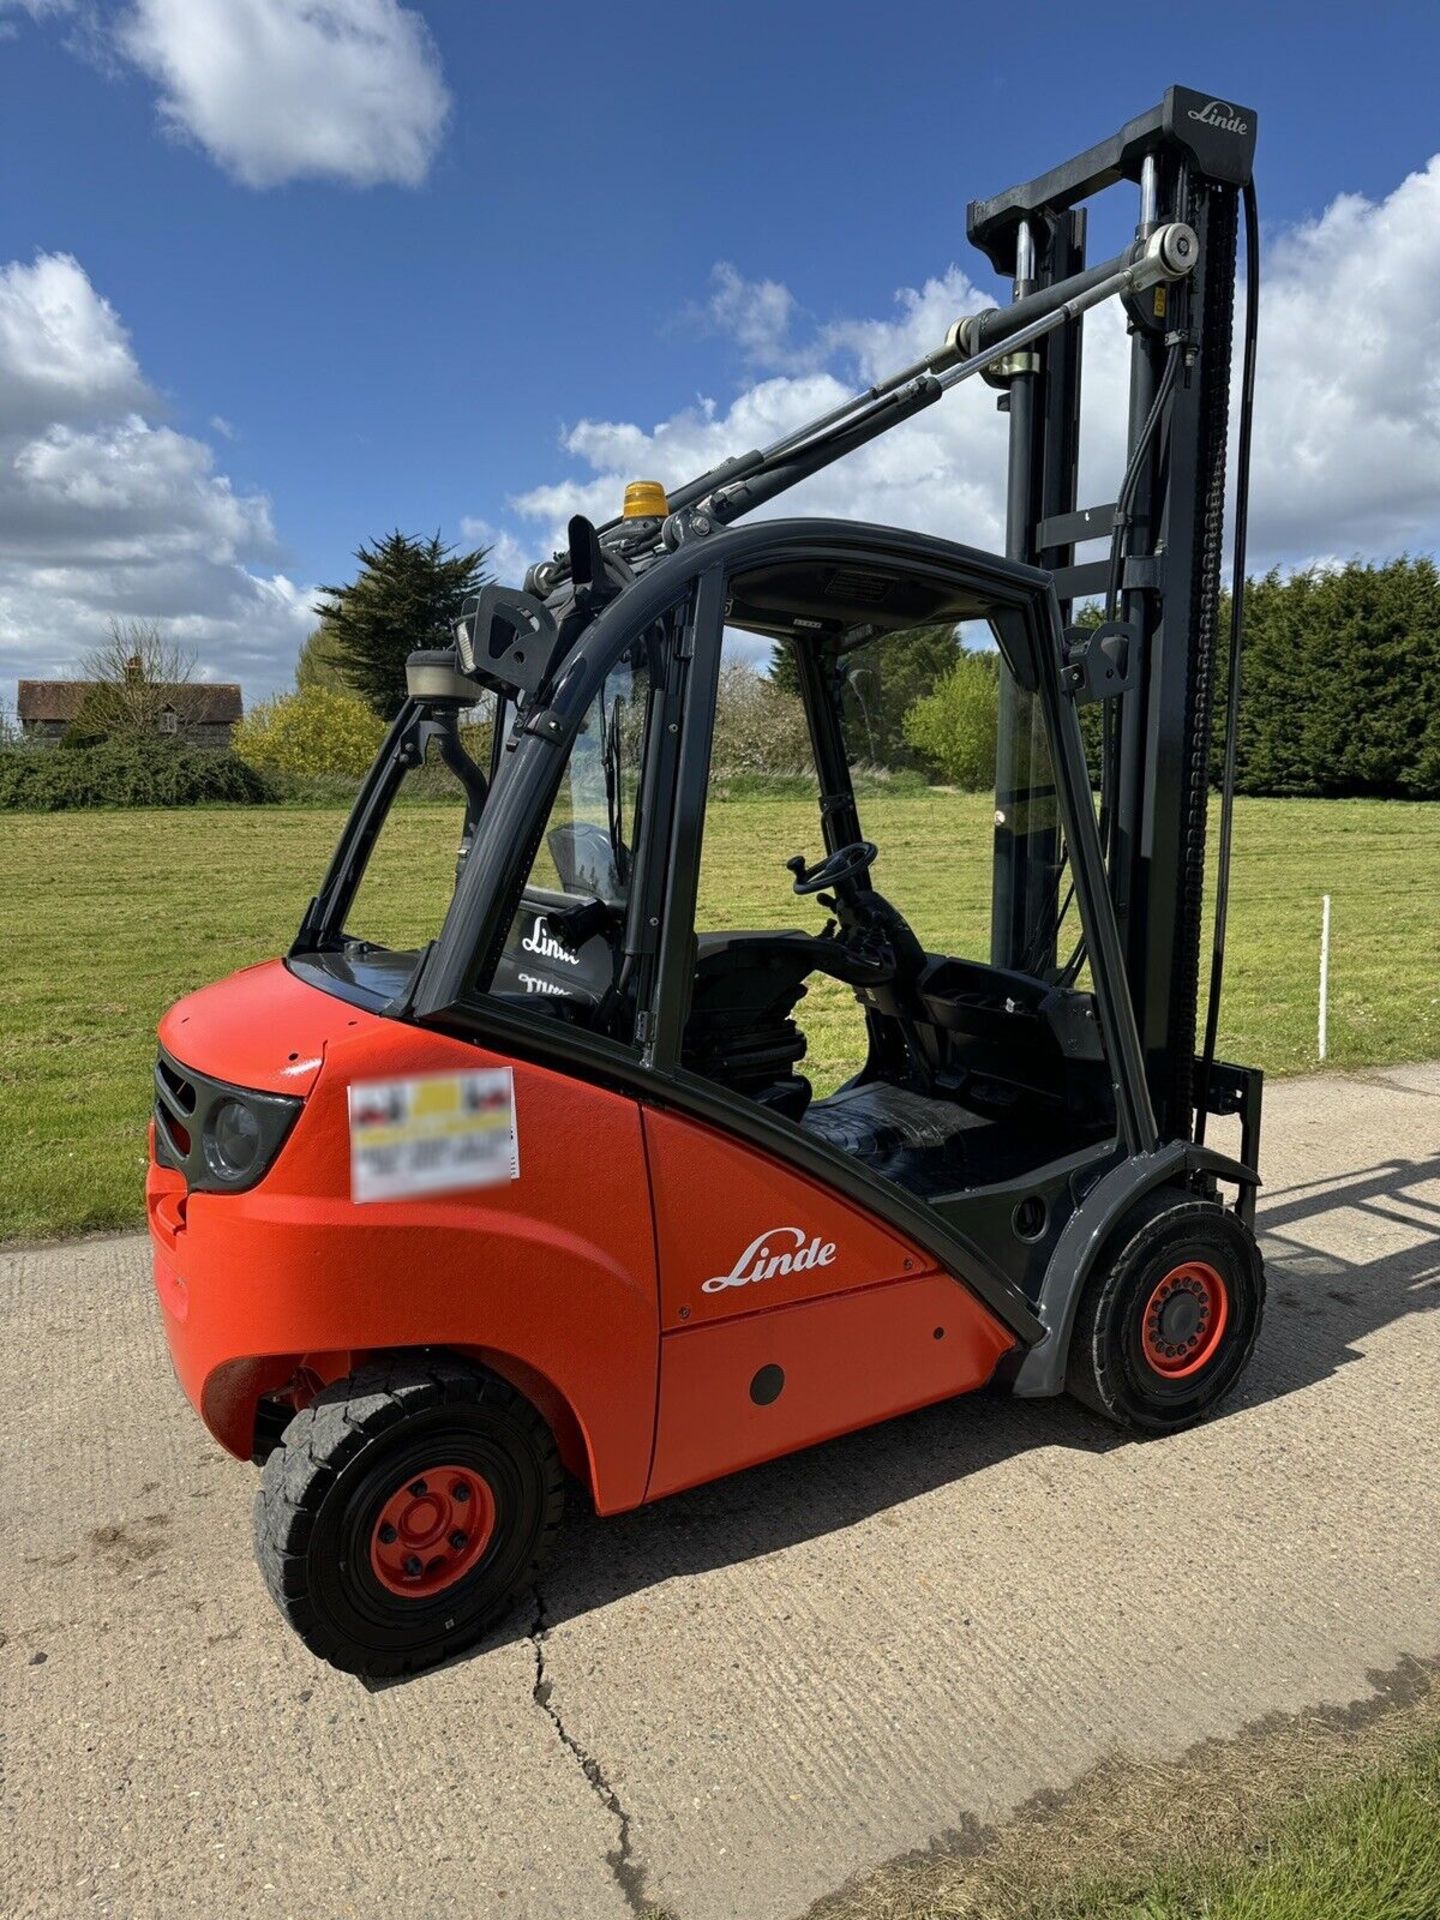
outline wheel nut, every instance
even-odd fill
[[[457,1530],[450,1535],[450,1546],[457,1552],[462,1550],[467,1545],[468,1537],[465,1532]]]
[[[417,1556],[411,1555],[404,1561],[403,1572],[410,1577],[418,1577],[423,1570],[421,1561]]]
[[[416,1498],[424,1497],[428,1489],[426,1481],[422,1478],[410,1484],[408,1490],[411,1495]]]
[[[397,1531],[393,1525],[386,1523],[379,1528],[379,1538],[382,1543],[387,1545],[393,1543],[397,1537]]]
[[[463,1504],[470,1499],[470,1490],[467,1483],[458,1480],[452,1487],[452,1496],[457,1503]]]

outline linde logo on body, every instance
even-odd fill
[[[530,935],[520,942],[521,950],[549,959],[559,960],[572,967],[579,965],[578,956],[572,953],[555,940],[548,930],[544,916],[536,915]]]
[[[1235,134],[1242,135],[1248,132],[1248,123],[1237,115],[1236,110],[1227,103],[1220,100],[1211,100],[1201,110],[1191,109],[1187,115],[1191,120]]]
[[[808,1237],[799,1227],[788,1226],[770,1229],[755,1238],[740,1256],[729,1274],[709,1277],[702,1284],[702,1290],[712,1293],[770,1279],[779,1275],[825,1267],[833,1263],[838,1252],[835,1243],[823,1241],[817,1236]],[[794,1250],[774,1251],[773,1246],[793,1240]]]

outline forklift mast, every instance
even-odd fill
[[[1137,244],[1169,223],[1184,222],[1199,239],[1194,272],[1124,299],[1131,347],[1126,474],[1116,501],[1081,507],[1076,481],[1081,415],[1081,320],[1077,318],[994,364],[986,373],[1010,418],[1006,556],[1051,571],[1065,619],[1076,601],[1101,595],[1112,648],[1126,663],[1129,689],[1105,704],[1101,747],[1101,823],[1111,890],[1160,1137],[1189,1137],[1197,1106],[1218,1110],[1210,1089],[1197,1082],[1196,1049],[1211,743],[1216,685],[1239,203],[1243,193],[1253,236],[1252,173],[1257,117],[1251,109],[1175,86],[1159,106],[1061,167],[968,208],[967,236],[1014,285],[1014,304],[967,320],[964,346],[972,353],[1015,334],[1059,283],[1080,284],[1112,267],[1086,270],[1086,200],[1122,179],[1138,186]],[[997,966],[1042,971],[1056,967],[1064,857],[1053,815],[1036,809],[1043,738],[1032,697],[1008,680],[1001,690],[991,957]],[[1109,556],[1076,562],[1076,548],[1107,540]]]

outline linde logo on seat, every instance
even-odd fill
[[[1222,100],[1211,100],[1201,109],[1190,109],[1187,116],[1194,121],[1239,135],[1248,133],[1248,123],[1238,116],[1235,109]]]
[[[579,965],[578,956],[572,953],[555,940],[548,930],[544,916],[536,915],[530,935],[519,942],[522,950],[545,958],[558,960],[573,967]]]
[[[517,971],[517,977],[520,983],[528,993],[567,997],[567,991],[556,983],[524,971]]]
[[[835,1243],[823,1241],[817,1236],[808,1237],[799,1227],[787,1226],[768,1230],[755,1238],[737,1260],[729,1274],[709,1277],[702,1284],[702,1290],[711,1293],[770,1279],[779,1275],[825,1267],[833,1263],[838,1252]],[[781,1243],[787,1240],[794,1241],[794,1251],[772,1251],[772,1243]]]

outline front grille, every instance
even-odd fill
[[[197,1097],[194,1083],[177,1070],[163,1054],[157,1059],[155,1072],[158,1088],[172,1100],[176,1109],[187,1116],[193,1114]]]
[[[157,1160],[179,1171],[187,1172],[194,1145],[193,1136],[187,1122],[195,1113],[198,1097],[196,1083],[186,1076],[162,1051],[157,1058],[154,1077],[157,1095],[153,1110]]]

